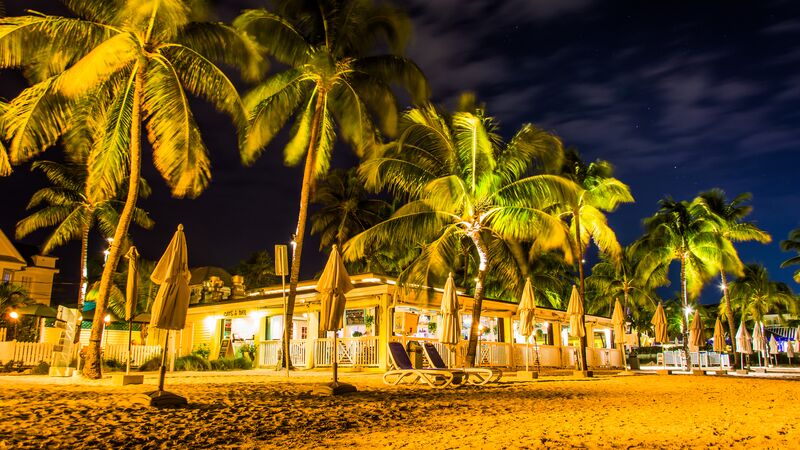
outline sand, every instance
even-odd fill
[[[343,379],[358,386],[359,393],[333,398],[310,395],[314,383],[326,380],[325,374],[293,373],[289,381],[269,371],[228,373],[190,373],[167,377],[167,389],[187,397],[191,403],[187,409],[157,410],[133,404],[128,400],[132,393],[152,390],[157,381],[154,374],[147,375],[144,386],[113,387],[110,380],[55,379],[41,376],[0,376],[0,448],[246,448],[505,448],[800,448],[800,430],[798,426],[800,386],[797,380],[720,377],[637,375],[604,376],[583,380],[547,376],[536,382],[504,381],[495,385],[439,390],[422,387],[391,387],[383,385],[379,375],[348,374]]]

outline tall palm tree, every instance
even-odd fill
[[[767,244],[771,241],[771,236],[765,231],[760,229],[752,222],[743,221],[752,212],[752,206],[747,204],[753,196],[749,193],[742,193],[729,202],[721,189],[712,189],[698,195],[699,200],[704,203],[707,209],[719,219],[717,231],[721,238],[723,245],[719,270],[725,307],[724,314],[727,318],[728,330],[736,365],[740,356],[736,351],[735,335],[736,329],[728,288],[726,273],[732,273],[736,275],[742,275],[743,265],[733,242],[754,241]]]
[[[730,295],[734,308],[740,312],[742,321],[746,321],[748,317],[757,322],[763,322],[764,316],[770,313],[776,313],[781,317],[786,313],[796,314],[798,310],[798,301],[790,288],[784,283],[771,280],[765,266],[758,264],[747,264],[744,268],[742,276],[736,278],[731,284]]]
[[[285,163],[293,166],[305,159],[297,225],[295,233],[285,322],[284,353],[288,355],[288,345],[297,290],[309,203],[315,180],[327,172],[337,133],[353,148],[358,156],[364,156],[373,151],[381,140],[372,119],[377,118],[383,133],[390,136],[394,134],[397,120],[397,102],[390,83],[398,82],[410,92],[415,100],[420,101],[428,97],[427,84],[419,68],[401,55],[409,27],[407,17],[386,4],[376,4],[369,0],[311,0],[299,1],[277,0],[275,13],[264,10],[247,10],[234,21],[235,26],[254,36],[270,55],[289,68],[268,79],[246,96],[245,102],[250,115],[251,130],[242,149],[242,159],[247,164],[252,163],[271,142],[289,119],[293,118],[291,137],[284,149]],[[391,54],[375,54],[388,45]]]
[[[668,271],[672,262],[678,260],[680,268],[681,303],[684,309],[690,306],[689,297],[697,297],[705,282],[715,273],[721,259],[720,255],[723,244],[717,230],[718,223],[716,217],[710,214],[704,204],[696,199],[692,202],[674,200],[668,197],[659,201],[660,209],[651,217],[644,220],[646,234],[634,244],[634,250],[642,255],[637,271],[637,277],[655,286],[669,284]],[[685,315],[681,315],[684,350],[688,356],[688,322]],[[687,355],[687,371],[689,368],[689,359]]]
[[[400,138],[385,154],[362,163],[360,173],[369,188],[384,189],[408,201],[391,218],[354,237],[345,246],[344,255],[349,261],[361,257],[369,246],[377,244],[420,246],[419,255],[401,278],[414,285],[431,286],[444,280],[448,272],[459,265],[459,256],[455,251],[464,240],[471,243],[476,254],[477,266],[473,296],[472,321],[466,357],[468,365],[474,364],[486,277],[491,257],[492,241],[496,239],[537,240],[541,249],[559,248],[568,252],[568,231],[559,218],[550,213],[555,205],[571,201],[578,189],[573,182],[554,175],[529,175],[546,159],[561,159],[561,144],[558,138],[529,124],[523,126],[506,145],[497,134],[494,120],[481,114],[461,112],[446,117],[430,105],[409,110],[402,117]]]
[[[39,229],[55,227],[43,244],[41,251],[45,254],[73,240],[81,240],[80,269],[81,278],[78,296],[78,308],[82,309],[88,282],[88,270],[87,266],[89,234],[94,225],[105,238],[112,236],[119,220],[119,210],[122,206],[122,202],[117,200],[108,200],[93,202],[86,193],[87,166],[79,161],[67,164],[62,164],[49,161],[37,161],[32,164],[32,170],[40,170],[52,185],[34,193],[27,207],[28,210],[42,207],[17,223],[15,238],[20,239]],[[146,229],[151,229],[154,223],[145,211],[138,207],[134,209],[132,222]],[[139,194],[146,198],[149,194],[149,188],[143,183]]]
[[[608,257],[604,257],[592,267],[590,276],[586,278],[587,292],[593,297],[607,300],[608,302],[597,302],[597,312],[602,311],[604,306],[609,307],[605,312],[611,315],[614,299],[619,298],[623,299],[623,306],[629,315],[638,310],[650,310],[656,308],[658,300],[652,284],[648,285],[645,280],[638,278],[636,270],[641,256],[636,254],[633,244],[624,248],[618,260],[614,261]]]
[[[564,215],[569,221],[572,239],[572,250],[575,256],[574,260],[578,267],[580,300],[586,310],[584,265],[586,249],[593,241],[600,251],[616,263],[621,258],[622,250],[614,232],[608,225],[604,212],[613,212],[620,204],[634,201],[628,186],[613,177],[613,167],[606,161],[598,160],[587,165],[576,151],[572,149],[567,152],[561,171],[562,176],[573,181],[581,187],[581,191],[572,203],[562,205]],[[580,350],[582,370],[586,370],[587,364],[586,358],[587,336],[582,336]],[[585,323],[585,315],[580,320]]]
[[[800,265],[800,228],[792,230],[789,234],[788,239],[781,241],[780,246],[783,251],[793,251],[798,254],[781,263],[781,268],[783,268],[795,265]],[[794,282],[800,283],[800,269],[796,269],[793,275]]]
[[[185,1],[135,0],[64,0],[65,4],[78,18],[70,18],[37,14],[3,19],[0,23],[0,68],[15,68],[46,64],[53,75],[29,87],[11,101],[2,118],[3,137],[10,141],[9,152],[11,161],[17,163],[31,158],[56,142],[76,116],[82,99],[90,98],[106,105],[104,136],[96,141],[89,164],[88,191],[104,193],[93,197],[114,198],[123,181],[127,180],[127,193],[102,277],[84,372],[91,379],[100,377],[100,336],[113,274],[121,255],[121,245],[133,216],[139,190],[141,162],[141,124],[145,121],[156,167],[177,197],[198,196],[210,181],[210,163],[207,151],[189,105],[189,94],[202,98],[231,115],[242,137],[247,125],[244,109],[236,90],[223,71],[210,61],[242,63],[245,77],[254,79],[261,75],[262,63],[252,43],[232,28],[220,23],[198,22],[198,13]]]
[[[312,203],[318,204],[322,207],[311,216],[311,235],[320,234],[320,250],[331,248],[334,244],[340,247],[350,238],[384,220],[390,215],[391,205],[383,200],[370,197],[362,182],[358,179],[355,167],[347,170],[333,170],[319,183],[312,197]]]

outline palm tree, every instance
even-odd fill
[[[53,186],[41,189],[33,195],[27,207],[28,210],[42,207],[20,221],[16,225],[16,239],[20,239],[37,230],[51,227],[55,227],[42,246],[42,252],[46,254],[72,240],[81,240],[80,266],[81,282],[78,297],[78,308],[82,309],[88,281],[88,271],[87,267],[89,232],[96,225],[104,237],[112,236],[119,219],[118,209],[122,206],[122,202],[115,200],[106,200],[94,203],[86,194],[87,166],[78,162],[64,164],[48,161],[33,162],[32,169],[41,171]],[[143,209],[136,207],[133,213],[133,222],[146,229],[151,229],[154,223]],[[140,193],[145,199],[149,194],[149,189],[143,182]]]
[[[637,271],[637,276],[647,283],[656,286],[669,285],[668,272],[671,262],[678,260],[680,267],[681,302],[684,309],[689,307],[689,296],[696,297],[705,283],[712,275],[719,265],[722,242],[717,230],[717,218],[711,215],[703,203],[696,199],[690,203],[686,201],[676,201],[668,197],[659,201],[660,208],[652,217],[645,219],[646,234],[634,244],[634,250],[642,255]],[[688,322],[685,315],[681,315],[683,330],[684,350],[688,356]],[[687,355],[687,371],[690,361]]]
[[[781,241],[780,246],[783,251],[793,251],[799,254],[788,259],[782,263],[780,267],[783,268],[795,265],[800,265],[800,228],[790,231],[788,239]],[[800,284],[800,269],[796,269],[793,275],[794,281]]]
[[[369,189],[384,189],[408,201],[387,220],[354,237],[345,245],[344,256],[348,261],[362,257],[366,249],[375,244],[419,246],[418,257],[401,277],[408,285],[433,286],[436,281],[443,281],[448,272],[459,266],[459,255],[455,251],[465,241],[472,243],[477,262],[469,343],[467,349],[467,364],[474,364],[486,276],[492,256],[492,241],[496,239],[537,240],[541,249],[559,248],[568,252],[568,232],[562,221],[550,213],[555,205],[571,201],[578,189],[573,182],[554,175],[530,175],[544,160],[561,158],[561,143],[556,137],[529,124],[523,126],[506,145],[497,134],[495,122],[482,114],[460,112],[446,118],[429,105],[410,110],[403,115],[399,140],[383,155],[363,162],[359,170]]]
[[[782,318],[785,312],[795,314],[798,309],[797,299],[790,288],[784,283],[771,280],[765,267],[759,264],[747,264],[744,268],[742,276],[738,277],[731,283],[730,295],[734,308],[740,312],[742,321],[746,321],[749,316],[756,322],[763,322],[765,314],[776,313]]]
[[[177,197],[198,196],[210,181],[210,160],[188,102],[189,94],[208,100],[218,109],[231,115],[242,137],[247,125],[244,109],[234,85],[212,61],[247,63],[243,73],[253,80],[261,74],[261,60],[251,42],[230,27],[219,23],[197,22],[197,14],[183,1],[64,0],[78,18],[68,18],[38,14],[4,19],[0,27],[0,68],[10,68],[46,65],[52,75],[26,89],[11,101],[2,118],[3,137],[10,141],[9,151],[11,162],[17,163],[30,159],[54,143],[66,130],[88,98],[104,104],[104,136],[96,142],[89,161],[88,188],[92,197],[115,198],[123,182],[127,179],[127,194],[103,273],[95,314],[98,319],[104,316],[114,271],[121,255],[121,245],[133,216],[139,191],[141,162],[141,124],[145,121],[156,167]],[[94,320],[84,372],[91,379],[100,377],[99,346],[103,320]]]
[[[698,195],[699,199],[704,203],[707,209],[719,219],[717,231],[722,239],[723,247],[721,263],[719,269],[725,307],[724,314],[727,318],[728,330],[734,356],[734,364],[738,365],[738,360],[740,356],[736,351],[735,335],[736,329],[728,288],[726,273],[732,273],[736,275],[742,275],[743,265],[732,242],[754,241],[765,243],[771,242],[771,236],[752,222],[747,222],[743,220],[752,210],[752,206],[746,204],[753,196],[749,193],[742,193],[728,203],[724,192],[720,189],[712,189]]]
[[[268,250],[264,249],[251,254],[247,259],[242,260],[235,266],[231,269],[231,273],[243,276],[245,285],[254,288],[269,286],[280,282],[281,278],[275,274],[275,264],[273,258]]]
[[[27,290],[18,284],[9,282],[2,282],[0,285],[0,316],[5,317],[6,313],[14,309],[27,305],[30,301]]]
[[[390,215],[391,205],[384,201],[376,198],[370,198],[367,191],[357,176],[356,169],[352,168],[347,170],[333,170],[320,182],[313,194],[312,203],[321,205],[321,209],[311,216],[311,235],[320,234],[320,250],[331,248],[334,244],[340,247],[350,238],[384,220]]]
[[[604,306],[609,306],[607,312],[610,316],[613,309],[613,300],[620,297],[623,301],[623,306],[629,314],[639,310],[651,310],[657,306],[657,298],[652,285],[647,285],[644,280],[638,278],[636,270],[641,256],[636,254],[632,244],[623,249],[617,262],[605,257],[592,267],[590,276],[586,278],[587,292],[597,299],[608,299],[608,303],[598,302],[596,313],[602,311]]]
[[[601,252],[607,255],[614,263],[620,259],[622,251],[614,232],[608,225],[604,212],[613,212],[621,203],[634,202],[627,185],[613,177],[613,167],[606,161],[599,160],[586,165],[576,150],[571,149],[566,155],[561,171],[562,176],[573,181],[581,187],[581,191],[572,203],[563,205],[563,215],[569,219],[574,260],[578,267],[580,299],[586,310],[584,266],[585,262],[584,256],[590,242],[594,242]],[[581,336],[581,369],[585,371],[587,366],[586,357],[587,336]],[[585,315],[580,320],[585,323]]]
[[[373,116],[377,118],[384,133],[390,136],[394,134],[397,120],[397,104],[390,83],[397,82],[409,90],[415,100],[420,101],[428,97],[427,84],[420,70],[414,63],[400,55],[408,29],[408,18],[386,4],[377,5],[368,0],[336,0],[298,1],[278,0],[275,13],[264,10],[247,10],[234,21],[235,26],[254,36],[267,52],[289,68],[271,77],[246,96],[245,103],[250,114],[251,130],[242,149],[242,159],[247,164],[252,163],[293,116],[292,136],[284,149],[285,163],[293,166],[305,159],[297,226],[295,232],[286,315],[285,354],[288,350],[309,205],[315,179],[325,174],[329,167],[337,131],[360,157],[372,152],[381,140],[373,124]],[[376,50],[386,45],[393,51],[389,54],[376,54]]]

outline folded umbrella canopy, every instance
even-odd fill
[[[583,321],[584,309],[583,304],[578,293],[575,285],[573,285],[567,309],[567,314],[569,318],[570,328],[570,335],[577,338],[580,338],[586,335],[585,327]],[[577,364],[581,366],[580,370],[587,370],[587,368],[583,367],[583,358]],[[578,347],[582,356],[585,351],[579,343]]]
[[[138,264],[139,254],[135,246],[131,246],[125,256],[128,258],[128,269],[126,285],[126,314],[125,319],[128,323],[128,352],[126,360],[126,375],[130,372],[132,345],[132,322],[136,314],[136,306],[138,295]]]
[[[452,272],[449,275],[444,288],[440,310],[440,325],[438,329],[438,338],[440,343],[452,346],[459,343],[461,335],[461,328],[458,313],[460,307],[453,277]]]
[[[660,343],[664,343],[668,341],[667,332],[667,325],[665,312],[663,306],[660,301],[653,318],[650,322],[654,325],[655,337],[655,341]]]
[[[699,311],[695,313],[691,326],[690,333],[690,344],[694,347],[698,349],[701,347],[705,346],[705,335],[702,320],[701,320]]]
[[[736,344],[737,352],[744,354],[752,354],[753,352],[751,337],[748,331],[745,326],[745,322],[742,321],[737,331],[735,339],[736,339]]]
[[[615,337],[615,341],[619,343],[624,342],[625,317],[622,306],[618,298],[616,300],[612,316],[612,320]]]
[[[771,335],[769,341],[769,353],[773,355],[775,355],[779,354],[779,350],[777,341],[776,340],[774,335]]]
[[[760,353],[767,354],[767,345],[762,328],[761,324],[760,322],[756,322],[752,333],[753,351]]]
[[[535,302],[535,297],[530,278],[527,278],[523,290],[522,296],[517,310],[520,334],[525,337],[526,349],[525,361],[526,371],[528,371],[529,359],[527,344],[530,336],[535,332],[535,311],[536,307]]]
[[[151,319],[150,326],[165,330],[179,330],[184,328],[189,304],[190,291],[188,283],[191,278],[191,274],[188,268],[188,252],[182,223],[176,231],[165,252],[157,264],[150,278],[155,283],[160,285],[151,311]]]
[[[724,332],[723,327],[721,321],[719,317],[717,317],[715,325],[713,340],[713,345],[714,351],[721,353],[726,351],[726,347],[724,336]]]

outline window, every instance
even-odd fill
[[[11,280],[13,274],[13,270],[9,269],[3,269],[2,276],[2,282],[6,283],[11,281]]]
[[[21,276],[21,285],[29,292],[31,291],[32,281],[32,277]]]

